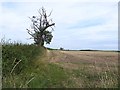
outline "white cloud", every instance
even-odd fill
[[[103,43],[105,39],[106,40],[111,39],[111,42],[115,42],[113,41],[117,39],[117,36],[115,36],[117,33],[117,26],[118,28],[117,21],[118,17],[117,10],[117,0],[116,1],[110,0],[104,0],[104,2],[98,1],[93,0],[93,2],[86,0],[86,2],[82,0],[80,1],[73,1],[71,0],[70,2],[66,1],[62,1],[58,2],[56,1],[46,2],[38,2],[40,3],[33,1],[35,2],[20,2],[14,3],[17,1],[10,3],[8,3],[4,1],[2,5],[2,23],[0,23],[0,29],[3,29],[3,34],[6,34],[8,38],[10,38],[14,40],[18,39],[23,41],[25,42],[29,42],[25,39],[30,36],[27,33],[26,28],[29,28],[30,24],[30,20],[29,20],[28,16],[36,15],[38,14],[37,10],[43,6],[45,7],[48,12],[51,12],[49,11],[53,10],[51,17],[53,18],[53,20],[56,24],[55,31],[53,32],[54,36],[53,41],[52,39],[51,45],[47,45],[47,46],[55,48],[64,47],[68,47],[71,49],[80,49],[84,47],[87,42],[89,43],[92,40],[95,45],[96,40],[97,41],[99,41]],[[95,20],[99,20],[100,18],[102,19],[101,22],[102,24],[96,26],[94,25],[90,27],[81,28],[79,27],[79,23],[84,23],[84,21],[90,20],[94,20],[94,18],[96,18]],[[69,28],[72,26],[76,26],[77,23],[78,27],[79,28]],[[99,48],[97,49],[101,48],[96,42],[96,46]],[[81,41],[84,41],[82,45],[81,47]],[[103,49],[105,49],[104,46]],[[109,46],[108,49],[110,48]]]

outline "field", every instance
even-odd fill
[[[97,87],[110,88],[117,87],[118,83],[118,54],[117,52],[93,51],[61,51],[57,50],[55,51],[48,51],[48,52],[51,57],[49,60],[50,62],[55,64],[61,67],[70,73],[71,76],[69,78],[72,82],[71,87],[94,87],[92,88]]]
[[[97,88],[95,87],[104,88],[117,88],[118,86],[118,52],[98,51],[74,51],[54,50],[49,50],[45,48],[41,47],[38,47],[34,45],[28,45],[16,44],[12,45],[8,44],[10,45],[3,45],[2,54],[3,77],[2,81],[3,85],[3,88]]]

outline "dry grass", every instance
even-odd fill
[[[67,71],[69,71],[71,75],[69,80],[70,80],[74,88],[75,87],[95,87],[110,88],[117,87],[118,83],[117,79],[118,77],[118,52],[111,52],[93,51],[60,51],[54,50],[56,51],[49,51],[50,54],[49,54],[51,58],[50,57],[50,62],[58,65],[63,68]],[[74,86],[73,84],[74,82]],[[76,83],[77,82],[79,83]]]

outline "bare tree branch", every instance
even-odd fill
[[[49,15],[48,16],[48,17],[51,16],[52,10]]]
[[[47,28],[52,26],[56,24],[54,23],[51,24],[46,26],[44,29],[48,29]]]
[[[30,30],[26,29],[31,36],[34,37],[36,37],[34,35]]]
[[[50,43],[53,36],[52,36],[51,32],[47,31],[48,30],[46,29],[50,27],[53,31],[54,30],[52,26],[56,25],[54,24],[56,23],[52,23],[52,19],[47,18],[51,15],[52,11],[48,14],[50,15],[47,15],[46,10],[44,8],[43,6],[40,11],[40,9],[38,10],[39,16],[40,17],[36,16],[32,16],[32,18],[29,17],[32,22],[32,25],[34,25],[30,27],[34,30],[33,31],[28,29],[27,28],[28,34],[32,36],[36,44],[40,44],[42,47],[44,44],[45,41],[48,45]]]

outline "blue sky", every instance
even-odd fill
[[[32,1],[23,0],[25,1],[19,1],[15,2],[14,0],[9,0],[7,1],[3,0],[0,5],[1,5],[0,12],[1,13],[0,32],[2,35],[1,37],[5,36],[6,38],[11,39],[16,41],[20,41],[24,43],[33,43],[33,40],[27,39],[31,36],[27,33],[26,28],[30,28],[31,23],[28,17],[30,17],[34,15],[38,15],[38,14],[37,10],[44,6],[48,12],[49,13],[52,9],[53,11],[51,17],[56,24],[53,33],[53,39],[50,45],[45,45],[45,46],[53,48],[58,48],[62,47],[66,49],[78,49],[76,50],[85,49],[95,49],[100,50],[98,49],[107,50],[117,50],[118,48],[118,1],[116,0],[105,0],[101,1],[97,0],[68,0],[70,1],[66,0],[57,1],[51,0],[51,2],[47,1],[41,2],[43,1],[30,0]]]

